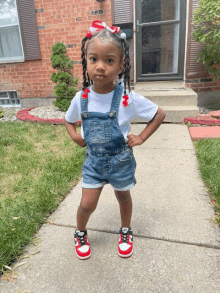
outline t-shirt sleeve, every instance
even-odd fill
[[[135,119],[142,119],[147,121],[147,122],[151,121],[154,117],[158,110],[158,105],[157,105],[146,98],[132,91],[131,93],[132,103],[132,117]]]
[[[75,96],[72,100],[70,105],[66,113],[65,118],[67,122],[72,123],[76,123],[80,118],[81,120],[80,105],[80,92],[77,92]]]

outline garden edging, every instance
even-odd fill
[[[61,124],[65,124],[65,119],[58,119],[54,118],[48,119],[37,117],[30,114],[29,115],[29,111],[33,110],[34,109],[38,107],[33,107],[31,108],[27,108],[20,111],[16,114],[16,117],[20,120],[27,122],[36,122],[46,124],[53,124],[57,125]],[[80,120],[75,124],[80,125],[81,125],[81,120]]]

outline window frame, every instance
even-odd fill
[[[16,58],[9,60],[6,61],[0,60],[0,64],[6,64],[24,62],[32,60],[42,60],[40,48],[40,44],[39,40],[37,23],[36,16],[36,11],[35,7],[34,0],[15,0],[18,16],[20,40],[21,40],[21,45],[23,54],[23,58],[21,59],[16,59]]]
[[[18,11],[17,2],[18,1],[14,0],[15,6],[16,9],[18,22],[16,24],[4,25],[0,25],[0,28],[7,27],[13,27],[18,26],[19,34],[20,43],[22,52],[22,57],[19,56],[18,58],[14,57],[10,57],[7,59],[1,59],[0,57],[0,64],[8,63],[23,62],[25,61],[24,55],[23,44],[22,40],[21,33]]]

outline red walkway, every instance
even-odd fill
[[[205,126],[203,127],[190,127],[189,130],[191,137],[192,140],[198,140],[206,138],[220,138],[220,126],[205,127]]]

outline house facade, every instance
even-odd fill
[[[81,41],[92,22],[97,19],[105,22],[109,25],[113,24],[121,27],[126,34],[130,49],[131,63],[131,77],[134,87],[139,83],[147,85],[153,82],[156,88],[156,83],[178,81],[181,86],[191,88],[198,93],[220,91],[220,80],[213,80],[202,65],[196,61],[199,52],[202,46],[191,38],[193,13],[198,6],[199,0],[88,0],[67,0],[63,1],[53,0],[1,0],[0,5],[0,100],[4,98],[3,92],[16,91],[20,99],[53,97],[54,84],[50,78],[53,69],[50,62],[50,58],[52,51],[52,45],[59,41],[66,45],[69,57],[74,61],[74,76],[81,80],[82,71],[81,58]]]

